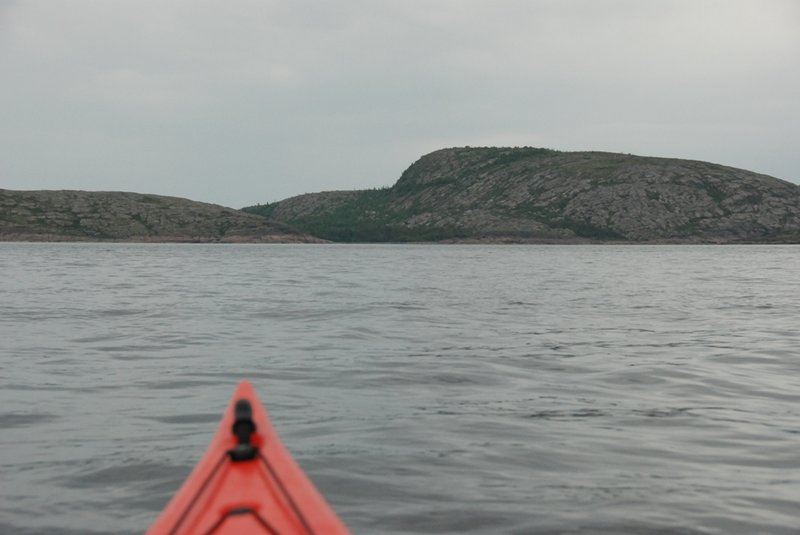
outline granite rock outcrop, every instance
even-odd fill
[[[420,241],[433,240],[567,242],[596,241],[703,243],[800,243],[800,186],[762,174],[706,162],[599,152],[562,152],[537,148],[464,148],[442,149],[424,156],[409,167],[392,187],[376,190],[325,192],[298,196],[273,204],[244,209],[293,225],[309,233],[336,241]]]
[[[162,242],[317,242],[321,240],[301,232],[284,223],[275,222],[230,208],[173,197],[122,192],[46,191],[17,191],[0,189],[0,241],[110,241]]]

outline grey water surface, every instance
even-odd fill
[[[255,385],[284,441],[355,534],[715,533],[800,533],[800,246],[569,246],[42,244],[0,243],[0,534],[131,534],[144,532],[201,455],[239,378],[249,378]]]

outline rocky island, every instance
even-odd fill
[[[538,148],[463,148],[442,149],[422,157],[407,169],[393,186],[375,190],[323,192],[298,196],[275,203],[248,207],[243,210],[292,225],[303,231],[329,240],[352,242],[452,241],[566,243],[593,242],[678,243],[800,243],[800,186],[765,175],[706,162],[599,152],[562,152]]]
[[[251,242],[259,243],[292,242],[319,242],[324,241],[296,230],[286,224],[267,220],[263,217],[216,205],[197,202],[181,198],[120,192],[52,191],[16,191],[0,189],[0,241],[121,241],[144,242]]]
[[[776,178],[707,162],[596,152],[562,152],[539,148],[460,148],[438,150],[414,162],[391,187],[367,190],[322,192],[297,196],[275,203],[248,207],[241,210],[174,197],[120,192],[51,191],[14,191],[0,189],[0,240],[61,241],[215,242],[407,242],[584,243],[800,243],[800,186]]]

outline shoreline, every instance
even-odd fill
[[[489,238],[472,238],[450,239],[437,241],[385,242],[335,242],[313,237],[299,237],[290,235],[250,236],[232,236],[217,238],[194,236],[143,237],[121,239],[115,238],[104,239],[79,236],[68,236],[53,234],[13,234],[0,236],[0,243],[118,243],[141,244],[266,244],[353,245],[553,245],[598,245],[621,246],[650,245],[800,245],[800,239],[746,240],[704,240],[695,238],[685,239],[667,239],[635,241],[621,240],[609,240],[605,241],[576,238],[563,239],[543,238],[539,239],[533,238],[526,239],[497,237]]]

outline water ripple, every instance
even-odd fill
[[[800,522],[800,456],[800,326],[800,283],[793,268],[800,264],[800,247],[730,247],[252,246],[89,244],[0,244],[3,261],[0,372],[0,533],[142,533],[204,451],[235,382],[246,376],[255,383],[287,445],[355,533],[633,533],[642,534],[795,533]]]

